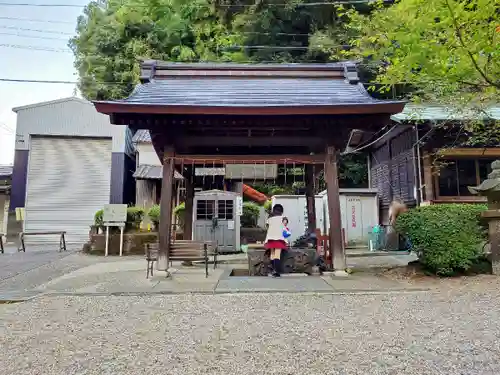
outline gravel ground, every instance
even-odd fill
[[[20,304],[0,305],[0,371],[3,375],[104,374],[169,374],[281,374],[285,375],[298,374],[409,374],[500,374],[500,292],[496,281],[490,291],[469,291],[374,295],[267,294],[221,295],[182,295],[135,297],[69,297],[43,298]]]

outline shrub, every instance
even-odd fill
[[[412,209],[398,218],[396,228],[399,232],[408,236],[412,244],[413,250],[417,252],[421,265],[427,270],[437,275],[444,276],[451,276],[468,271],[472,266],[478,262],[482,255],[480,244],[485,240],[486,233],[481,223],[480,213],[486,209],[486,205],[450,204],[424,206]]]
[[[144,217],[145,211],[142,207],[132,206],[127,208],[127,224],[138,224],[142,221]]]
[[[102,227],[103,225],[103,209],[101,209],[97,211],[94,216],[94,225],[97,226]]]
[[[160,217],[160,206],[158,205],[154,205],[149,209],[148,214],[148,216],[153,224],[155,224],[155,226],[158,226]]]
[[[183,218],[183,215],[185,211],[185,204],[186,203],[182,202],[174,208],[174,214],[178,217]]]
[[[250,227],[256,227],[257,225],[258,219],[260,215],[260,207],[256,203],[248,202],[244,202],[243,205],[243,210],[241,218],[241,226],[249,228]]]
[[[263,206],[266,212],[266,213],[270,214],[271,213],[272,205],[272,200],[267,200],[264,204]]]

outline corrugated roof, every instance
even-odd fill
[[[391,116],[391,119],[395,121],[435,121],[454,120],[458,121],[463,120],[477,119],[481,118],[481,113],[475,112],[471,110],[467,111],[458,111],[455,109],[443,106],[435,105],[423,105],[407,104],[402,112]],[[486,118],[490,118],[500,120],[500,106],[493,106],[486,110],[483,117]]]
[[[374,99],[367,93],[362,84],[351,84],[341,79],[295,78],[265,79],[253,78],[210,79],[204,78],[170,78],[166,79],[156,79],[142,85],[138,85],[129,98],[113,102],[126,104],[139,105],[183,106],[236,107],[255,107],[314,106],[387,104],[391,102]]]
[[[12,174],[13,170],[13,166],[9,165],[0,165],[0,178],[10,177]]]
[[[133,176],[134,178],[139,179],[158,179],[158,180],[162,179],[162,166],[157,166],[144,164],[140,164],[137,168]],[[174,179],[179,180],[183,179],[183,176],[178,172],[174,170]]]
[[[65,97],[67,98],[63,98],[49,101],[30,104],[13,108],[12,111],[17,113],[18,111],[23,110],[49,105],[68,102],[71,101],[75,101],[83,104],[92,105],[92,103],[83,99],[76,97]]]
[[[135,134],[132,139],[134,143],[152,143],[152,141],[150,135],[149,130],[145,129],[139,129]]]

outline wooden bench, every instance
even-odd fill
[[[208,265],[209,257],[213,257],[214,269],[216,268],[218,251],[217,244],[212,241],[201,241],[179,240],[171,243],[169,260],[172,267],[172,261],[204,261],[206,277],[208,277]],[[145,254],[147,262],[147,279],[151,273],[153,277],[153,271],[154,263],[158,261],[159,243],[150,243],[145,245]],[[168,270],[167,272],[167,278],[169,275]]]
[[[66,233],[65,231],[48,231],[44,232],[21,232],[19,235],[19,243],[18,252],[22,251],[25,252],[26,250],[25,242],[24,240],[26,236],[30,236],[53,235],[59,235],[59,252],[67,250],[66,245],[65,237]]]

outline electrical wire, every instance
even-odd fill
[[[76,23],[68,21],[50,20],[37,19],[29,18],[8,17],[6,17],[2,16],[1,15],[0,20],[22,21],[27,22],[52,23],[57,24],[66,24],[73,25]]]
[[[59,7],[82,8],[86,7],[86,5],[63,3],[32,3],[30,2],[22,3],[0,2],[0,6],[36,7]],[[295,7],[306,7],[328,5],[344,5],[365,4],[369,4],[379,2],[376,0],[336,0],[338,1],[324,2],[316,2],[295,4]],[[257,6],[260,4],[218,4],[217,7],[222,8],[234,8],[236,7],[249,8]],[[280,3],[268,4],[273,6],[288,7],[293,6],[294,4]],[[194,8],[203,8],[209,6],[204,4],[191,4],[190,6]],[[395,0],[384,0],[384,3],[393,3]],[[146,4],[136,4],[133,6],[150,6]]]
[[[68,39],[63,38],[51,37],[46,36],[28,35],[15,33],[1,32],[0,31],[0,35],[7,35],[20,37],[25,38],[41,39],[50,40],[57,40],[61,41],[68,42]]]
[[[3,29],[20,30],[22,31],[37,32],[43,33],[58,34],[71,36],[75,34],[73,33],[65,32],[61,31],[49,30],[36,29],[26,28],[14,26],[4,26],[0,25],[0,28]]]
[[[71,53],[73,52],[69,49],[65,49],[59,48],[61,49],[47,47],[35,46],[29,46],[13,44],[0,44],[0,47],[23,49],[41,51],[55,52],[60,53]]]
[[[319,45],[299,46],[283,46],[249,45],[236,45],[219,48],[217,49],[222,52],[227,51],[242,49],[275,50],[307,50],[310,48],[322,48],[324,47]],[[0,47],[13,48],[31,50],[45,51],[65,53],[73,53],[73,51],[69,49],[45,47],[41,46],[26,45],[12,44],[0,44]],[[340,47],[344,48],[347,45],[339,45],[337,46],[328,46],[328,48],[336,47]],[[322,60],[317,60],[316,62],[325,62]],[[278,60],[273,62],[278,63]],[[308,62],[314,62],[309,60]],[[254,63],[256,61],[250,61]]]

